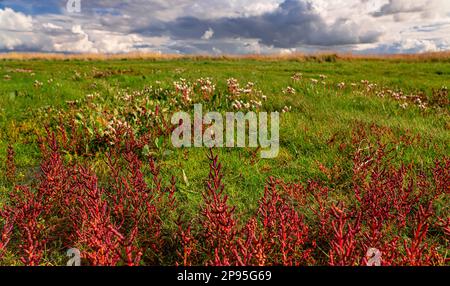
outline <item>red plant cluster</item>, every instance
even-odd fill
[[[17,187],[10,195],[10,202],[0,213],[3,220],[2,238],[0,248],[2,252],[10,241],[17,241],[21,263],[28,265],[37,265],[41,263],[46,250],[61,244],[68,248],[79,247],[83,255],[90,265],[140,265],[145,254],[146,263],[159,263],[158,255],[163,244],[161,237],[161,214],[167,211],[162,208],[172,204],[176,182],[172,181],[170,186],[164,190],[156,168],[151,161],[154,186],[147,186],[142,171],[142,163],[137,154],[140,143],[131,136],[122,142],[118,137],[116,146],[107,155],[107,164],[111,175],[108,187],[100,187],[96,174],[86,166],[65,164],[54,133],[49,132],[48,137],[40,143],[43,156],[37,184],[33,190],[24,186]]]
[[[183,251],[178,253],[184,265],[203,264],[217,266],[224,266],[237,265],[241,266],[252,265],[258,266],[269,265],[297,265],[306,264],[313,261],[311,255],[311,250],[305,246],[309,240],[308,233],[308,226],[304,223],[304,219],[282,195],[278,188],[282,182],[271,179],[260,202],[258,210],[240,229],[235,213],[236,209],[228,204],[228,198],[224,193],[224,185],[222,181],[221,165],[218,161],[218,157],[210,151],[209,157],[210,161],[210,169],[209,178],[206,184],[206,190],[203,196],[204,202],[201,214],[201,230],[196,238],[192,233],[192,225],[183,228],[179,222],[179,227]],[[196,254],[200,252],[207,257],[199,260]]]
[[[205,245],[205,252],[212,254],[208,263],[212,265],[230,265],[232,253],[232,246],[236,237],[237,228],[237,222],[234,216],[235,208],[228,205],[228,197],[223,194],[224,190],[224,186],[222,182],[221,166],[218,162],[218,157],[211,152],[209,158],[211,162],[210,167],[209,179],[206,184],[206,191],[203,195],[204,202],[204,206],[202,210],[202,215],[204,219],[202,224],[203,228]]]
[[[3,218],[3,222],[0,231],[0,260],[1,260],[3,256],[10,241],[13,228],[13,219],[15,219],[11,216],[10,209],[6,207],[6,208],[0,211],[0,218]]]
[[[148,140],[137,139],[130,130],[118,130],[114,141],[105,154],[107,178],[98,176],[88,164],[65,162],[63,155],[64,146],[70,145],[66,136],[58,137],[52,131],[41,141],[42,163],[36,182],[28,186],[18,186],[10,194],[9,202],[0,209],[0,263],[7,253],[25,265],[41,265],[56,255],[64,256],[65,249],[80,248],[84,265],[253,265],[257,266],[270,265],[296,266],[301,265],[367,265],[372,258],[369,249],[378,249],[380,265],[442,265],[448,262],[445,251],[449,244],[449,217],[436,212],[435,201],[448,200],[450,181],[450,158],[443,158],[428,172],[409,166],[396,166],[390,162],[389,148],[379,142],[364,148],[354,148],[351,188],[342,191],[318,181],[309,181],[305,184],[284,182],[274,178],[269,179],[256,211],[242,216],[226,196],[222,167],[217,156],[209,150],[210,169],[199,214],[195,217],[183,218],[175,178],[163,177],[155,160],[141,154]]]

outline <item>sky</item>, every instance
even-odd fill
[[[0,0],[0,52],[114,53],[146,52],[170,54],[253,54],[334,51],[372,54],[433,52],[450,50],[450,0],[240,0],[133,0],[127,1],[107,0]]]

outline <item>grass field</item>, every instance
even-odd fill
[[[281,111],[280,152],[276,159],[261,159],[257,150],[250,148],[213,150],[222,165],[224,192],[229,198],[228,204],[236,206],[234,216],[246,219],[251,217],[257,209],[269,178],[274,177],[283,181],[304,183],[316,181],[333,190],[329,203],[350,202],[355,182],[355,152],[380,148],[390,149],[388,166],[393,168],[412,164],[412,173],[429,172],[436,162],[450,155],[450,115],[448,89],[450,82],[450,61],[444,58],[436,60],[368,59],[345,59],[325,58],[297,59],[160,59],[96,60],[0,60],[0,204],[8,204],[10,192],[18,185],[36,186],[42,158],[37,138],[46,134],[45,127],[55,130],[72,130],[74,148],[62,151],[64,162],[86,164],[98,175],[100,184],[106,183],[110,174],[105,162],[106,142],[113,122],[130,126],[136,135],[151,134],[139,155],[148,156],[157,160],[163,183],[168,183],[172,176],[177,178],[175,195],[180,206],[177,210],[195,221],[204,201],[205,182],[209,172],[208,148],[176,149],[171,146],[169,132],[155,132],[155,126],[164,127],[155,114],[157,109],[170,124],[170,113],[180,109],[190,111],[194,102],[203,102],[205,110],[233,111],[229,79],[234,78],[241,88],[250,90],[242,96],[261,101],[262,107],[248,107],[249,111]],[[439,217],[446,219],[449,213],[448,164],[444,166],[443,193],[435,196],[434,211]],[[438,245],[438,252],[448,264],[448,241],[433,223],[427,243]],[[64,258],[64,250],[44,254],[39,264],[59,264]],[[7,155],[8,145],[14,148],[14,176],[9,175]],[[6,256],[4,264],[20,264],[20,255],[11,250]],[[172,264],[173,260],[158,257],[158,263],[151,259],[151,264]],[[183,88],[192,94],[192,101],[182,102]],[[323,260],[311,264],[327,264],[328,250],[323,246]],[[307,219],[312,220],[313,213],[298,206]],[[147,181],[151,181],[152,172],[145,168],[143,172]],[[419,212],[418,205],[414,205],[411,215]],[[193,264],[202,264],[203,260],[198,258]],[[77,131],[83,139],[76,140]],[[400,237],[407,237],[408,229]],[[211,83],[205,83],[208,77]]]

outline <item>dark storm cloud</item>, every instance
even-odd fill
[[[275,11],[263,14],[259,16],[211,19],[201,19],[193,17],[181,17],[172,22],[163,23],[135,31],[144,34],[168,35],[176,39],[199,39],[209,28],[214,31],[213,39],[234,38],[241,38],[258,39],[262,44],[279,48],[291,48],[301,45],[311,45],[324,46],[347,45],[376,42],[381,34],[376,31],[361,31],[359,26],[346,19],[339,19],[331,25],[327,24],[321,16],[315,10],[310,2],[301,0],[285,0]]]

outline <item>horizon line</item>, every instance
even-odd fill
[[[233,59],[237,60],[242,59],[277,60],[318,60],[331,61],[340,60],[363,59],[410,59],[414,60],[445,59],[450,59],[450,50],[448,51],[415,53],[369,54],[364,54],[348,52],[342,52],[324,51],[305,53],[299,52],[291,53],[243,54],[209,54],[205,53],[191,54],[167,54],[155,52],[135,52],[113,53],[86,53],[30,52],[19,52],[14,51],[8,52],[0,52],[0,60],[29,60],[36,59],[59,60],[98,60],[143,59]]]

